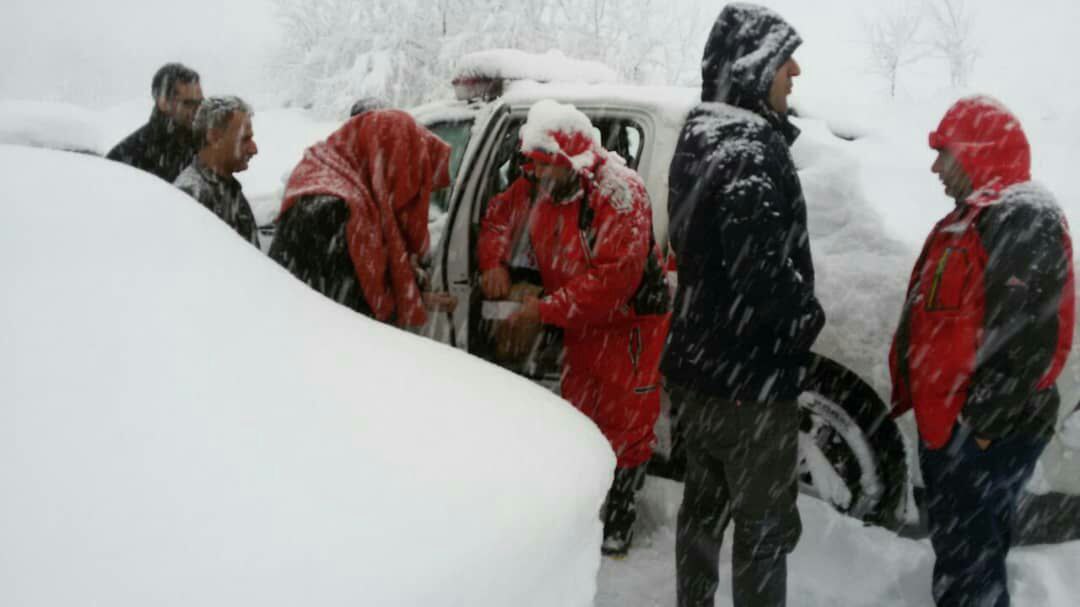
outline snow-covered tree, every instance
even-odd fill
[[[930,43],[934,49],[948,64],[951,82],[954,87],[961,87],[967,84],[973,71],[978,54],[974,37],[975,23],[975,16],[965,0],[933,0],[931,13],[935,27]]]
[[[511,3],[500,0],[289,0],[275,0],[286,37],[273,65],[287,103],[314,107],[327,114],[342,114],[357,97],[379,96],[400,107],[450,95],[450,77],[458,59],[468,53],[491,48],[512,48],[536,53],[556,49],[571,57],[605,62],[629,82],[682,83],[688,80],[686,65],[695,65],[700,49],[687,45],[701,19],[699,3],[672,3],[659,0],[551,0]]]
[[[919,33],[924,19],[924,5],[909,2],[904,3],[880,10],[875,17],[864,25],[868,36],[867,43],[869,47],[871,67],[872,71],[887,80],[891,97],[895,97],[898,77],[901,68],[918,60],[925,55],[925,48],[919,39]]]

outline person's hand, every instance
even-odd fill
[[[425,291],[429,288],[430,282],[430,275],[427,268],[425,267],[424,260],[419,256],[414,254],[409,256],[409,261],[417,281],[417,284],[421,291]]]
[[[451,312],[451,313],[456,309],[457,301],[457,297],[447,292],[422,292],[421,296],[425,308],[429,310]]]
[[[511,284],[508,270],[504,266],[499,266],[488,270],[482,273],[480,283],[481,289],[486,299],[505,299],[509,294]]]
[[[530,295],[526,295],[521,303],[521,307],[509,317],[505,321],[512,326],[516,326],[525,323],[537,323],[540,321],[539,300],[536,296]]]
[[[976,444],[980,450],[985,451],[990,447],[992,443],[991,439],[979,437],[974,438]]]

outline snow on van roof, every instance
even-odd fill
[[[529,53],[513,49],[491,49],[466,55],[460,60],[453,77],[454,82],[484,79],[497,80],[532,80],[542,82],[559,81],[566,82],[615,83],[618,79],[616,71],[599,62],[571,59],[555,49],[543,54]]]
[[[648,108],[667,125],[680,128],[690,110],[699,103],[700,88],[622,84],[541,83],[524,81],[512,83],[501,97],[503,101],[512,104],[531,104],[541,99],[550,98],[566,103],[573,103],[576,107],[610,105],[613,109]]]

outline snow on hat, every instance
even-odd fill
[[[1030,180],[1030,145],[1017,117],[996,99],[986,96],[972,96],[957,101],[946,113],[936,130],[929,134],[929,144],[932,149],[947,151],[955,157],[972,183],[974,190],[988,188],[996,192],[1014,184]]]
[[[702,60],[702,102],[719,101],[742,107],[747,107],[766,98],[779,68],[791,57],[803,41],[796,30],[777,13],[763,6],[741,2],[734,2],[726,5],[714,23],[705,47]]]
[[[551,100],[541,100],[530,108],[527,119],[520,132],[521,153],[532,161],[541,164],[553,164],[568,167],[579,173],[590,171],[603,159],[601,142],[589,118],[570,104],[561,104]]]

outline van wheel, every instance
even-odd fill
[[[799,475],[801,492],[819,497],[841,512],[864,521],[895,529],[900,526],[908,476],[905,451],[898,427],[888,415],[888,410],[874,391],[855,374],[832,360],[813,354],[807,378],[798,401],[802,413],[799,442]]]

